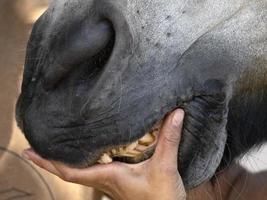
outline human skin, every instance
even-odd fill
[[[138,164],[128,164],[117,162],[105,165],[96,165],[92,167],[84,169],[75,169],[58,162],[46,160],[42,158],[31,149],[25,150],[23,155],[40,167],[54,174],[64,180],[70,182],[81,184],[89,187],[93,187],[107,194],[114,200],[170,200],[187,200],[224,199],[235,199],[240,198],[244,200],[253,198],[255,200],[260,199],[267,194],[267,183],[258,181],[260,177],[266,177],[266,173],[255,174],[251,174],[239,166],[235,164],[228,168],[222,173],[211,180],[190,191],[185,190],[181,177],[177,171],[179,167],[177,163],[178,150],[180,141],[184,116],[184,111],[178,108],[166,117],[160,131],[160,137],[154,154],[151,159]]]

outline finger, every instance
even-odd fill
[[[62,179],[68,182],[78,183],[81,184],[93,187],[102,186],[107,186],[111,185],[115,181],[119,182],[118,178],[120,177],[119,174],[129,170],[129,165],[124,164],[115,162],[110,164],[104,165],[96,165],[88,168],[82,169],[72,168],[62,163],[54,161],[49,161],[41,157],[32,150],[26,150],[23,154],[29,159],[33,161],[37,165]]]
[[[181,137],[184,115],[184,111],[180,109],[176,109],[178,110],[173,111],[164,121],[160,131],[160,134],[157,146],[155,152],[153,156],[153,159],[159,159],[161,163],[164,163],[164,165],[169,166],[177,166],[178,150]]]
[[[29,160],[30,160],[38,166],[46,170],[55,175],[60,176],[60,173],[51,162],[51,161],[46,160],[44,159],[40,156],[33,151],[35,150],[29,149],[23,151],[22,155]]]
[[[56,168],[61,174],[61,178],[66,181],[80,184],[85,185],[90,187],[94,187],[100,189],[110,189],[114,188],[114,185],[120,185],[125,183],[125,178],[127,179],[125,176],[131,177],[134,166],[130,166],[130,165],[118,162],[114,162],[109,164],[99,164],[86,168],[82,169],[72,168],[61,163],[57,162],[53,162],[53,163]]]

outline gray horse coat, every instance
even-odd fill
[[[128,0],[54,0],[46,12],[36,23],[29,41],[22,90],[17,106],[17,120],[33,148],[43,157],[61,161],[74,166],[93,165],[104,150],[134,141],[144,135],[155,123],[163,118],[166,113],[180,106],[186,111],[182,141],[179,152],[179,169],[186,187],[192,188],[209,179],[219,170],[225,167],[233,160],[253,146],[263,143],[267,137],[267,0],[261,0]]]

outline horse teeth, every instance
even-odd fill
[[[137,152],[129,152],[122,154],[118,155],[121,157],[135,157],[139,155],[141,153],[139,152],[135,151]]]
[[[148,147],[140,144],[138,144],[138,146],[134,149],[140,152],[144,152],[147,148]]]
[[[138,144],[147,145],[151,144],[154,140],[153,136],[151,134],[147,134],[144,136],[140,139],[139,140],[138,142],[140,143]]]
[[[131,151],[127,151],[126,154],[137,155],[139,155],[141,153],[135,150],[129,150]]]
[[[118,152],[118,154],[123,154],[125,152],[123,148],[124,147],[119,147]]]
[[[113,158],[111,157],[126,157],[135,158],[137,157],[148,149],[149,145],[153,144],[157,139],[158,135],[159,129],[160,128],[156,127],[150,131],[140,139],[128,145],[117,147],[116,147],[112,149],[107,152],[103,153],[99,160],[98,159],[98,163],[103,164],[107,164],[113,162]]]
[[[134,142],[129,145],[125,148],[126,152],[133,150],[137,147],[138,143],[138,141],[137,141],[135,142]]]
[[[97,161],[101,164],[107,164],[112,162],[114,160],[106,153],[104,153],[101,157],[99,161]]]
[[[115,155],[117,154],[117,150],[116,149],[112,149],[111,152],[114,156]]]

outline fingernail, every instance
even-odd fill
[[[30,160],[30,158],[27,152],[27,150],[24,150],[21,155],[22,157],[28,160]]]
[[[182,122],[184,118],[184,114],[185,114],[183,110],[182,109],[178,109],[174,111],[174,114],[172,120],[172,124],[176,126],[179,126],[181,122]]]

